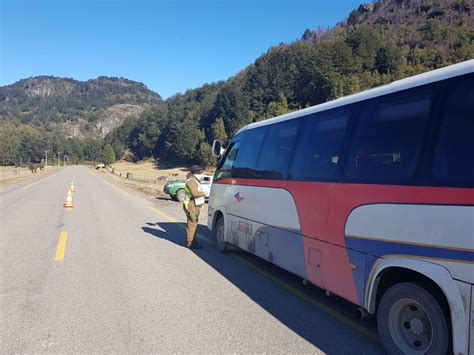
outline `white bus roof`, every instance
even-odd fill
[[[253,123],[243,127],[237,133],[247,130],[284,121],[318,112],[353,103],[384,95],[427,84],[474,72],[474,58],[467,61],[403,79],[378,87],[347,96],[331,101],[307,108],[265,120]]]

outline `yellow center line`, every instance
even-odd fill
[[[153,207],[148,207],[157,214],[172,222],[176,223],[179,222],[175,219],[165,214],[157,209]]]
[[[67,233],[66,231],[62,231],[60,235],[55,257],[55,261],[62,261],[64,258],[65,250],[67,239]]]
[[[349,326],[357,331],[373,340],[378,342],[379,340],[378,334],[363,326],[321,302],[318,301],[309,295],[301,291],[289,284],[267,272],[240,256],[234,253],[228,253],[232,258],[240,262],[261,275],[303,300],[318,308],[337,320]],[[152,207],[149,208],[154,211],[154,212],[168,220],[175,223],[179,222],[173,218],[168,216],[157,209]],[[206,237],[199,233],[196,235],[208,244],[214,245],[214,243]],[[179,226],[184,227],[181,223]]]

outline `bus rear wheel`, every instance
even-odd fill
[[[216,245],[217,250],[221,252],[225,252],[227,249],[228,244],[225,240],[225,231],[224,218],[220,217],[216,223],[215,229]]]
[[[382,296],[377,313],[377,319],[378,329],[381,341],[389,354],[447,354],[449,345],[449,335],[447,322],[443,311],[435,297],[424,288],[414,283],[405,282],[396,284],[390,287]]]

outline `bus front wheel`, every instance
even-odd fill
[[[228,244],[225,240],[225,233],[224,218],[220,217],[216,223],[215,229],[216,245],[217,250],[221,252],[225,252],[227,250],[227,246]]]
[[[389,354],[447,354],[449,345],[449,339],[448,326],[444,313],[435,297],[424,288],[414,283],[403,282],[393,285],[382,296],[377,313],[377,319],[378,329],[381,341]]]

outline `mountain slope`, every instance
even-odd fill
[[[104,135],[117,126],[128,114],[140,114],[145,106],[158,104],[162,101],[159,95],[149,90],[144,84],[122,78],[100,77],[96,79],[83,82],[71,79],[48,76],[40,76],[21,80],[11,85],[0,87],[0,121],[16,119],[23,123],[50,130],[68,127],[65,132],[73,136],[82,135],[86,133]]]
[[[112,131],[105,140],[116,147],[118,154],[123,147],[129,147],[139,160],[151,155],[157,158],[183,163],[213,164],[209,145],[214,138],[227,139],[232,137],[238,129],[246,124],[310,106],[416,74],[474,58],[474,19],[471,13],[473,5],[471,0],[380,0],[376,3],[364,4],[349,14],[347,20],[328,30],[306,30],[300,40],[272,48],[235,76],[217,84],[207,85],[170,98],[163,104],[165,108],[141,115],[134,125],[128,125],[125,129]],[[149,137],[142,141],[135,139],[137,132],[140,137]]]

